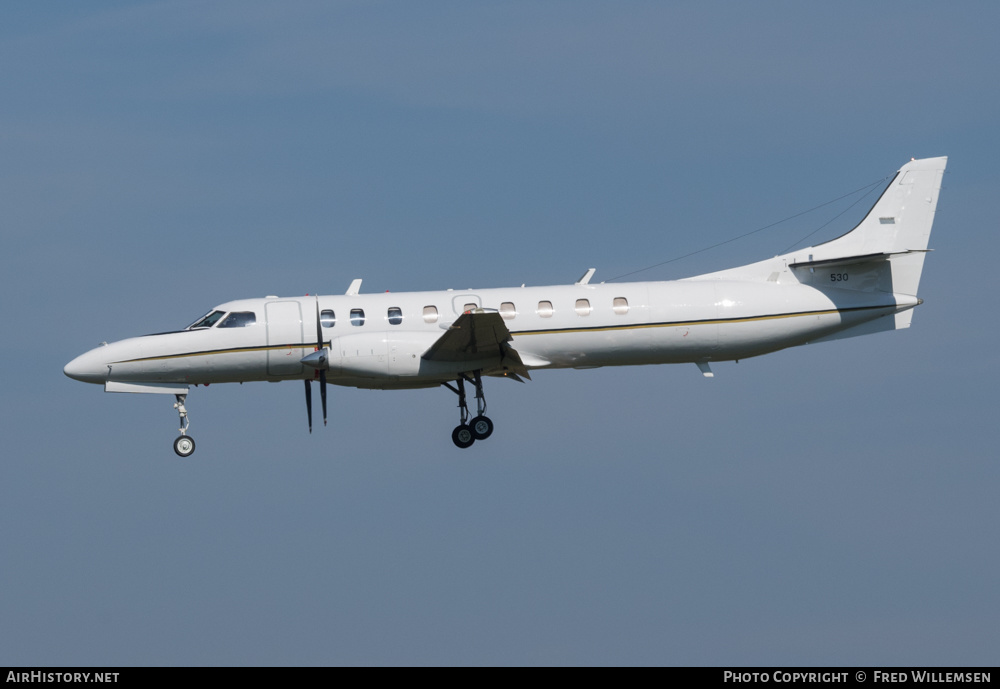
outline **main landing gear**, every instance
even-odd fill
[[[187,411],[184,405],[186,398],[186,394],[175,394],[177,402],[173,405],[178,412],[180,418],[181,426],[179,430],[181,434],[174,442],[173,446],[175,453],[181,457],[189,457],[195,450],[195,442],[192,437],[187,435],[187,430],[189,426],[189,421],[187,417]]]
[[[457,379],[457,388],[448,383],[441,383],[459,396],[460,424],[452,431],[452,439],[456,446],[463,449],[471,446],[475,440],[484,440],[490,436],[494,429],[494,423],[485,415],[486,404],[480,371],[475,371],[471,380],[464,372]],[[477,415],[469,422],[470,413],[466,400],[465,381],[472,383],[476,388]]]

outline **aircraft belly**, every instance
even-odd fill
[[[383,378],[369,378],[347,377],[329,378],[329,383],[340,386],[374,390],[398,390],[436,388],[444,382],[454,381],[455,374],[432,379],[416,378],[399,378],[395,377]]]
[[[720,325],[720,347],[717,353],[717,359],[729,359],[746,358],[794,346],[805,344],[811,340],[834,331],[842,327],[842,318],[838,312],[820,314],[812,314],[775,320],[741,321]]]
[[[649,334],[641,330],[624,332],[615,330],[599,331],[588,331],[574,330],[572,331],[514,336],[512,346],[520,352],[532,354],[548,361],[555,367],[602,366],[614,363],[630,363],[635,359],[640,359],[648,354]]]
[[[653,349],[656,357],[655,363],[670,363],[687,362],[714,357],[719,345],[719,326],[714,323],[690,323],[658,328],[654,332],[654,345]]]
[[[733,359],[754,356],[806,343],[893,312],[896,304],[887,302],[888,297],[859,292],[825,291],[802,285],[782,286],[764,284],[720,283],[719,334],[719,349],[714,359]]]
[[[128,382],[131,381],[144,381],[149,374],[145,372],[142,362],[116,362],[108,365],[108,380]]]

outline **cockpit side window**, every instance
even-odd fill
[[[194,323],[188,326],[187,330],[204,329],[210,328],[215,325],[217,321],[225,315],[224,311],[217,310],[208,314]]]
[[[220,328],[228,328],[245,327],[255,324],[256,320],[254,312],[232,312],[217,326]]]

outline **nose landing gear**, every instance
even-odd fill
[[[175,453],[181,457],[189,457],[195,450],[195,442],[193,438],[187,435],[187,430],[190,424],[185,406],[186,394],[177,394],[174,407],[178,412],[180,419],[181,425],[179,430],[181,434],[174,442],[173,446]]]
[[[457,388],[448,383],[441,383],[459,396],[460,424],[452,431],[452,440],[456,446],[463,449],[469,447],[477,440],[484,440],[492,435],[494,428],[494,423],[485,415],[486,404],[481,375],[481,371],[474,371],[472,380],[464,373],[457,378]],[[465,381],[472,383],[476,388],[477,416],[469,422],[470,412],[466,400]]]

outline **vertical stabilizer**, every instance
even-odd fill
[[[807,253],[812,261],[827,261],[880,254],[887,256],[891,272],[891,292],[905,295],[916,295],[935,214],[943,175],[947,164],[946,156],[911,161],[902,167],[865,218],[853,230],[838,238],[817,246],[795,252],[796,257]]]
[[[818,287],[835,287],[839,289],[888,292],[909,298],[916,296],[948,157],[938,157],[910,161],[900,169],[863,220],[851,231],[831,241],[747,265],[688,278],[692,280],[739,280],[784,283],[789,276],[796,281]],[[835,274],[831,282],[831,272],[850,280],[838,281]]]

